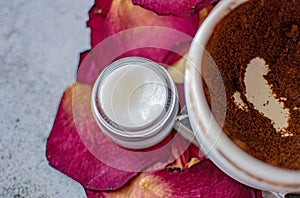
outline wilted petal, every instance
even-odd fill
[[[184,71],[185,67],[186,59],[187,58],[183,57],[181,59],[171,66],[167,68],[168,73],[169,73],[177,87],[178,94],[180,107],[183,108],[185,105],[184,85]]]
[[[134,6],[130,0],[114,0],[105,4],[103,0],[99,0],[91,9],[89,13],[90,18],[88,25],[91,29],[91,42],[93,49],[93,57],[88,56],[86,63],[84,60],[80,70],[78,70],[77,81],[83,83],[92,85],[101,70],[115,60],[123,57],[134,56],[138,56],[150,59],[158,63],[166,64],[166,68],[176,62],[180,57],[186,53],[199,25],[199,17],[197,16],[185,19],[171,16],[159,16],[153,12],[142,8],[138,6]]]
[[[84,186],[84,188],[101,190],[114,189],[124,185],[127,181],[136,175],[138,173],[124,171],[112,168],[101,162],[89,152],[82,142],[77,131],[72,113],[72,92],[73,87],[69,87],[64,94],[62,99],[52,131],[48,139],[46,155],[50,165],[76,180]]]
[[[82,52],[81,52],[79,56],[79,61],[78,68],[79,70],[79,66],[80,67],[82,63],[85,59],[89,53],[90,51],[91,50],[87,50]]]
[[[190,142],[186,141],[177,133],[172,133],[162,142],[150,148],[141,150],[129,150],[118,146],[110,141],[102,132],[99,128],[92,114],[91,105],[91,87],[89,86],[77,83],[74,87],[73,92],[73,117],[76,124],[78,134],[80,135],[81,139],[90,152],[100,160],[110,166],[119,169],[135,172],[141,171],[157,162],[161,164],[160,169],[164,168],[165,165],[173,161],[188,148]],[[176,154],[173,152],[173,148],[177,148],[178,152]]]
[[[99,11],[98,10],[98,14],[102,14],[100,15],[106,16],[110,8],[112,1],[113,0],[95,0],[95,6],[99,8],[100,10],[101,8],[101,12]]]
[[[95,190],[113,190],[122,186],[131,178],[141,171],[152,166],[152,170],[161,169],[178,157],[188,147],[189,143],[180,136],[173,133],[161,143],[151,148],[137,151],[135,150],[128,150],[120,147],[115,144],[103,134],[97,125],[92,115],[90,107],[90,98],[91,86],[76,83],[66,91],[62,99],[54,125],[51,133],[47,142],[47,155],[50,165],[63,172],[82,184],[85,188]],[[183,150],[174,156],[172,149],[177,147]]]
[[[172,15],[180,17],[189,17],[194,15],[200,11],[202,9],[213,3],[219,1],[217,0],[167,0],[169,1],[163,0],[132,0],[133,3],[142,7],[153,11],[160,15]]]
[[[136,27],[145,26],[156,26],[167,27],[175,29],[185,33],[193,37],[198,28],[199,24],[199,17],[197,16],[187,19],[180,18],[171,16],[160,16],[150,11],[144,9],[138,6],[134,6],[130,0],[113,0],[110,11],[107,18],[107,26],[110,25],[110,27],[108,30],[108,35],[110,35],[120,31]]]
[[[90,19],[88,24],[91,29],[91,40],[93,49],[94,57],[88,57],[88,63],[83,64],[83,68],[78,73],[77,81],[92,85],[102,69],[115,60],[123,57],[134,56],[138,56],[148,58],[167,67],[173,64],[184,55],[188,51],[190,43],[199,26],[199,16],[184,19],[170,16],[159,16],[152,12],[139,7],[140,6],[133,6],[130,0],[116,0],[107,4],[101,5],[101,0],[89,11]],[[185,103],[184,98],[183,85],[177,82],[181,108]],[[202,20],[207,16],[211,9],[210,7],[202,10],[199,14]],[[106,7],[105,15],[101,6]],[[107,11],[108,4],[111,10]],[[96,66],[101,68],[94,68]]]
[[[192,38],[195,34],[199,25],[199,17],[197,16],[185,19],[171,16],[159,16],[153,12],[132,4],[131,0],[114,0],[111,5],[107,15],[103,16],[102,13],[102,9],[95,5],[89,12],[90,19],[88,25],[91,29],[91,39],[92,47],[94,47],[103,40],[119,32],[137,27],[154,26],[165,27],[176,30],[188,35]],[[127,42],[138,43],[144,43],[144,47],[125,52],[127,53],[122,56],[141,56],[153,60],[157,62],[171,64],[164,61],[166,57],[169,53],[169,49],[171,49],[179,43],[182,42],[191,42],[192,39],[187,40],[178,40],[175,43],[172,34],[168,35],[164,35],[164,32],[156,33],[149,38],[150,34],[146,35],[142,35],[136,31],[132,31],[130,36],[127,36],[122,39],[130,40]],[[167,43],[167,49],[155,49],[147,47],[152,43],[145,43],[146,40],[150,41],[154,39],[158,41]],[[116,44],[109,47],[113,48],[120,48],[124,43],[115,43]],[[171,39],[164,39],[169,38]]]
[[[87,191],[87,196],[90,198],[96,198],[105,197],[112,198],[116,197],[120,198],[124,197],[154,198],[166,197],[167,198],[195,197],[212,198],[210,197],[219,198],[252,198],[256,197],[256,190],[239,183],[228,176],[221,171],[209,160],[203,160],[187,169],[182,172],[170,171],[167,169],[150,173],[142,173],[129,182],[125,187],[113,192],[97,192]]]
[[[184,55],[187,51],[189,43],[193,38],[186,34],[170,28],[155,26],[147,26],[143,27],[139,27],[122,31],[115,34],[107,38],[92,49],[82,62],[77,74],[77,81],[81,83],[93,85],[96,79],[102,70],[112,62],[123,57],[136,56],[145,57],[163,65],[164,67],[168,67],[179,58]]]

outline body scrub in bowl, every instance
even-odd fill
[[[300,37],[300,1],[294,0],[285,1],[281,0],[222,0],[200,28],[189,53],[189,62],[186,69],[186,79],[185,83],[187,103],[193,129],[197,138],[206,154],[222,169],[236,179],[248,185],[265,190],[276,191],[300,191]]]
[[[300,36],[300,1],[267,0],[269,1],[251,0],[238,8],[219,22],[206,47],[219,69],[226,89],[227,101],[227,110],[223,130],[234,142],[251,155],[267,163],[280,167],[300,170]],[[214,75],[206,72],[208,81]]]

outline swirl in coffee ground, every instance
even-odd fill
[[[300,0],[250,0],[233,11],[219,22],[207,45],[207,49],[218,66],[225,85],[227,98],[227,108],[225,122],[222,128],[230,138],[234,142],[244,150],[258,159],[275,166],[291,169],[295,169],[300,170]],[[259,67],[265,67],[267,72],[261,75],[267,85],[260,86],[269,86],[274,98],[282,108],[282,115],[287,110],[288,116],[286,122],[287,126],[281,128],[276,126],[276,124],[272,117],[276,117],[276,113],[268,115],[267,113],[257,108],[249,97],[249,86],[244,81],[248,70],[253,60],[259,60],[266,65],[254,65],[252,70],[259,70]],[[218,90],[218,84],[214,82],[214,70],[208,67],[204,67],[206,83],[210,85],[210,90]],[[268,107],[271,99],[263,102],[261,106]],[[206,87],[206,94],[209,101],[213,99],[209,94]]]

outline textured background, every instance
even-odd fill
[[[0,5],[0,119],[0,197],[85,197],[82,187],[71,179],[50,167],[45,157],[45,144],[53,123],[62,92],[74,81],[79,52],[89,48],[89,31],[86,27],[87,13],[93,1],[79,0],[68,1],[64,0],[11,0],[7,1],[1,0]]]
[[[70,1],[64,0],[11,0],[7,1],[1,0],[0,5],[0,126],[0,197],[59,197],[70,198],[85,197],[84,191],[80,185],[71,179],[50,167],[45,157],[45,145],[52,126],[60,99],[64,90],[74,81],[78,60],[78,53],[89,48],[89,31],[86,27],[87,13],[93,1],[77,0]]]

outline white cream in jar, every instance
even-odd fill
[[[107,67],[99,76],[94,85],[92,95],[92,111],[97,122],[102,131],[116,143],[126,148],[139,149],[146,148],[155,145],[166,137],[173,127],[178,110],[178,100],[177,91],[174,83],[168,73],[164,68],[150,60],[137,57],[129,57],[114,62]]]
[[[104,79],[102,86],[98,93],[101,107],[108,117],[115,122],[126,127],[139,127],[152,122],[162,112],[167,101],[167,85],[164,79],[163,79],[154,71],[150,68],[132,64],[128,64],[115,70],[111,73],[109,78]]]

